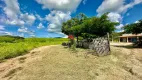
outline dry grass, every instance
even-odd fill
[[[18,68],[13,69],[8,72],[3,78],[9,77],[10,78],[15,75],[13,74],[15,73],[19,70],[22,70],[22,67],[18,67]]]
[[[24,58],[17,58],[17,60],[21,59],[25,61],[24,63],[18,63],[14,65],[18,65],[17,64],[23,67],[23,69],[14,73],[15,75],[11,78],[9,79],[14,80],[142,80],[142,74],[141,76],[142,71],[138,70],[139,69],[141,69],[142,70],[142,63],[137,58],[137,56],[133,55],[138,50],[134,50],[133,53],[132,53],[131,49],[129,49],[118,47],[111,47],[112,51],[111,55],[102,57],[99,57],[89,54],[86,55],[87,52],[88,54],[88,50],[81,49],[77,49],[77,52],[74,52],[68,49],[61,46],[52,46],[48,47],[44,47],[36,49],[30,52],[32,53],[27,55],[29,56],[24,55],[27,57],[23,59]],[[6,78],[1,78],[4,79],[8,79]]]

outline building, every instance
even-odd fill
[[[121,36],[119,36],[119,42],[135,42],[141,39],[142,39],[142,33],[140,34],[135,35],[137,34],[124,34]]]

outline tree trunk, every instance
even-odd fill
[[[112,36],[112,43],[113,41],[113,34]]]
[[[76,47],[79,47],[78,40],[78,36],[75,38],[77,38]]]
[[[78,41],[78,35],[77,37],[77,43]]]

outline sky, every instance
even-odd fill
[[[98,17],[107,12],[109,12],[108,17],[108,19],[112,21],[113,22],[118,22],[121,24],[114,27],[116,27],[116,32],[121,32],[123,31],[122,27],[125,25],[132,23],[134,23],[141,19],[142,19],[142,0],[0,0],[0,35],[9,35],[25,37],[67,37],[67,35],[63,34],[61,31],[61,27],[63,22],[65,22],[80,13],[84,13],[85,14],[89,17],[96,16]]]

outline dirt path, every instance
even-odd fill
[[[142,80],[142,49],[134,49],[127,47],[125,47],[122,43],[123,47],[121,45],[113,44],[111,48],[112,52],[112,54],[108,56],[103,57],[99,57],[88,54],[88,50],[78,49],[77,52],[72,52],[72,51],[68,49],[58,45],[56,46],[46,46],[35,49],[29,52],[29,54],[15,58],[7,60],[7,61],[0,63],[0,80],[49,80]]]
[[[47,50],[45,49],[49,50],[47,49],[51,47],[52,46],[42,46],[44,47],[36,48],[28,53],[28,54],[14,58],[3,61],[5,62],[0,63],[0,80],[7,80],[13,77],[15,74],[16,73],[22,70],[24,66],[25,66],[29,63],[33,63],[31,62],[41,60],[44,55],[43,53]]]

